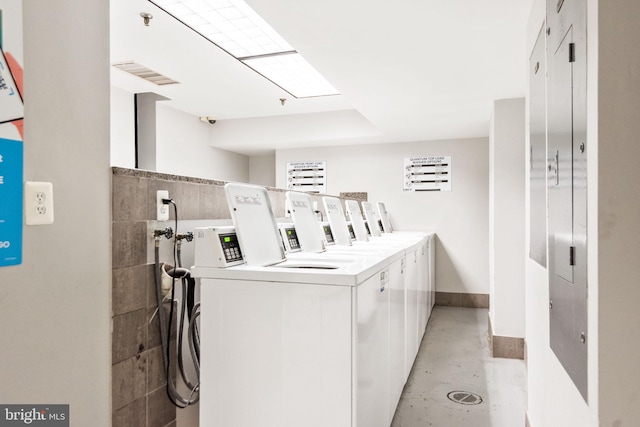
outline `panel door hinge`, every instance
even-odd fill
[[[570,246],[569,249],[570,253],[569,254],[569,265],[571,266],[575,266],[575,255],[576,249],[574,246]]]
[[[575,62],[575,43],[570,43],[569,46],[569,62],[571,63]]]

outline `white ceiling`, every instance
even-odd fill
[[[133,60],[182,83],[170,86],[157,86],[112,68],[112,85],[130,92],[154,92],[171,99],[165,104],[195,116],[215,116],[218,122],[210,128],[214,146],[246,154],[253,154],[281,148],[389,142],[421,141],[488,136],[492,100],[525,96],[525,26],[533,0],[322,0],[246,0],[252,7],[341,92],[340,96],[296,99],[186,27],[146,0],[111,0],[111,63]],[[145,27],[139,14],[144,11],[154,14],[150,26]],[[288,98],[282,106],[279,98]]]

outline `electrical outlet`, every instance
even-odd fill
[[[169,220],[169,205],[163,203],[162,199],[169,199],[169,192],[166,190],[157,190],[157,221],[165,221]]]
[[[24,196],[25,204],[25,221],[27,225],[41,225],[52,224],[54,221],[53,190],[51,182],[25,182],[25,192]]]

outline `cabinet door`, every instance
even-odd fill
[[[352,351],[352,287],[230,280],[202,279],[201,294],[202,313],[200,326],[201,336],[201,384],[200,425],[210,427],[324,427],[329,426],[352,427]]]
[[[408,378],[410,372],[417,354],[420,340],[418,331],[419,325],[419,292],[417,267],[413,260],[415,252],[411,252],[407,254],[407,260],[412,262],[406,262],[405,286],[406,304],[406,377]]]
[[[431,296],[431,300],[430,311],[432,311],[435,305],[436,291],[436,235],[431,235],[428,239],[429,244],[428,259],[430,283],[429,286]]]
[[[357,333],[356,364],[355,368],[357,389],[355,393],[357,412],[356,426],[363,427],[389,427],[391,420],[391,416],[389,408],[389,342],[390,327],[389,316],[390,294],[389,269],[384,269],[355,288],[356,295]]]
[[[429,274],[427,242],[425,241],[419,246],[414,255],[417,272],[419,299],[419,320],[418,329],[419,341],[418,346],[419,346],[426,331],[427,324],[431,311],[431,295],[429,291],[429,286],[430,278]]]
[[[547,257],[546,202],[546,175],[547,170],[546,157],[546,95],[545,90],[546,76],[545,43],[544,31],[546,26],[541,29],[529,62],[530,106],[530,127],[529,172],[530,192],[529,196],[530,208],[530,238],[529,257],[543,267],[547,266]]]
[[[400,398],[406,379],[406,350],[405,321],[406,310],[405,303],[405,280],[406,258],[402,257],[392,263],[389,267],[390,317],[390,400],[389,404],[390,410],[390,414],[393,414]]]
[[[548,29],[547,50],[548,76],[547,80],[548,112],[548,195],[550,346],[582,395],[587,400],[587,314],[586,165],[586,62],[586,7],[584,2],[574,0],[561,2],[549,0],[547,6]]]
[[[549,178],[548,182],[549,192],[549,234],[550,265],[552,273],[569,283],[573,283],[573,267],[570,261],[570,249],[573,243],[572,229],[573,219],[573,172],[572,149],[573,138],[572,131],[572,64],[569,60],[571,44],[573,44],[572,29],[570,28],[565,37],[550,57],[548,86],[549,90],[549,97],[548,110],[549,114],[548,131]]]

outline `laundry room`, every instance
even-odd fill
[[[634,0],[401,1],[201,0],[0,0],[0,397],[0,424],[119,427],[404,427],[433,426],[528,427],[631,425],[640,424],[640,372],[632,366],[640,348],[638,299],[640,207],[633,184],[638,180],[640,57],[629,54],[640,41],[640,4]]]

